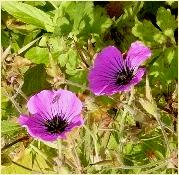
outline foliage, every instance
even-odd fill
[[[177,117],[178,111],[177,106],[178,58],[178,38],[177,34],[178,2],[134,2],[95,2],[90,1],[78,2],[37,1],[7,2],[3,1],[1,12],[1,36],[2,54],[1,59],[2,81],[1,110],[2,114],[1,123],[2,148],[2,174],[24,174],[43,173],[48,174],[65,173],[120,174],[138,174],[143,173],[172,174],[177,173]],[[83,116],[86,124],[81,128],[74,129],[65,140],[53,142],[45,142],[27,138],[15,143],[18,139],[27,135],[27,131],[18,124],[17,119],[21,113],[27,114],[27,101],[30,96],[44,89],[60,89],[60,88],[69,90],[76,93],[83,103]],[[130,92],[116,94],[111,97],[104,96],[96,97],[88,89],[88,72],[94,61],[96,53],[106,46],[115,45],[124,53],[136,39],[141,41],[152,49],[152,56],[145,64],[147,72],[142,81]]]

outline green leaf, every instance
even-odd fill
[[[72,31],[75,35],[79,34],[79,28],[80,24],[83,20],[84,17],[89,15],[90,12],[92,12],[92,3],[90,2],[62,2],[60,6],[55,15],[54,20],[55,21],[57,25],[55,28],[55,33],[59,35],[66,35]]]
[[[80,85],[85,86],[86,86],[87,82],[87,72],[83,70],[78,70],[80,71],[76,71],[78,72],[72,76],[70,76],[69,80],[70,80],[75,83],[79,84],[80,87]],[[83,87],[80,88],[75,86],[70,85],[69,87],[69,91],[70,90],[77,93],[82,92],[84,91]]]
[[[79,59],[80,60],[78,55],[76,51],[77,50],[75,50],[71,48],[65,53],[60,55],[59,54],[58,61],[61,67],[64,67],[65,65],[66,69],[66,73],[69,75],[73,75],[77,73],[79,71],[76,69],[79,63]]]
[[[30,5],[33,6],[45,6],[46,2],[44,1],[26,1],[25,3]]]
[[[149,114],[154,115],[155,115],[157,111],[157,107],[155,103],[154,102],[150,102],[150,101],[140,98],[139,101],[142,106]]]
[[[174,47],[170,47],[163,50],[163,51],[159,56],[159,57],[150,69],[150,75],[151,75],[155,76],[158,80],[159,81],[165,86],[167,81],[168,83],[173,80],[177,80],[178,78],[178,49]]]
[[[51,19],[50,16],[41,10],[37,8],[27,4],[20,2],[12,2],[8,1],[10,2],[3,2],[2,5],[3,9],[7,11],[7,12],[21,21],[26,23],[31,24],[40,28],[47,30],[48,32],[52,32],[53,30],[53,24]]]
[[[65,36],[69,34],[70,33],[72,29],[72,25],[70,25],[70,23],[66,17],[60,17],[62,18],[58,18],[56,24],[57,22],[57,25],[54,30],[54,35],[60,36],[65,35]]]
[[[105,32],[111,25],[112,24],[112,20],[106,15],[106,11],[103,8],[99,7],[94,7],[92,2],[62,2],[62,3],[59,8],[56,12],[54,19],[56,23],[55,32],[53,32],[57,35],[64,35],[66,36],[71,33],[73,35],[86,38],[92,33],[97,33],[101,34]]]
[[[135,25],[132,29],[132,33],[141,40],[145,42],[146,44],[151,45],[157,45],[158,47],[158,44],[162,44],[162,43],[166,42],[166,37],[162,35],[162,31],[161,33],[157,28],[154,27],[152,23],[146,20],[145,20],[142,22],[141,22],[137,20],[136,19],[136,23]]]
[[[124,5],[124,12],[115,22],[115,24],[119,30],[123,27],[132,27],[134,25],[135,19],[135,18],[137,14],[143,6],[144,3],[139,1],[137,2],[125,2]]]
[[[13,174],[11,173],[20,174],[33,174],[33,173],[37,174],[37,171],[39,175],[40,171],[42,174],[42,172],[46,174],[51,173],[49,174],[54,173],[51,169],[52,169],[47,163],[41,155],[35,154],[35,160],[33,164],[32,163],[32,154],[31,149],[26,149],[24,156],[19,160],[16,162],[21,165],[23,165],[21,166],[19,166],[15,164],[14,163],[9,166],[3,167],[2,169],[2,173],[5,174]],[[21,167],[24,166],[29,169],[26,169]]]
[[[94,7],[93,14],[89,15],[91,16],[91,20],[90,22],[91,26],[89,27],[91,27],[91,31],[89,32],[93,33],[102,34],[112,25],[112,21],[106,14],[106,13],[105,9],[100,7],[96,7],[95,9]]]
[[[26,52],[25,57],[32,61],[33,63],[40,64],[42,63],[43,65],[43,63],[47,65],[49,62],[49,54],[47,48],[41,48],[37,46],[38,47],[33,47]]]
[[[47,79],[47,74],[45,68],[43,64],[38,64],[40,65],[36,65],[36,66],[29,69],[25,72],[24,77],[24,83],[22,87],[22,91],[28,96],[32,95],[32,94],[36,93],[41,90],[45,89],[49,89],[50,88],[50,84],[48,83],[46,79]]]
[[[164,74],[165,76],[163,78],[163,80],[178,80],[178,48],[168,48],[167,50],[166,48],[164,55],[165,55],[165,59],[167,59],[167,66],[164,62],[165,66]]]
[[[164,53],[164,57],[167,63],[170,64],[171,64],[172,60],[175,59],[176,59],[177,53],[176,49],[174,48],[166,48]]]
[[[2,114],[1,120],[6,120],[15,116],[19,115],[19,113],[12,103],[6,96],[2,95],[1,96],[1,116]],[[1,88],[1,92],[3,92],[3,88]]]
[[[157,15],[157,23],[165,35],[169,37],[173,37],[174,30],[177,28],[178,24],[176,20],[175,21],[175,16],[171,14],[170,10],[165,9],[164,7],[160,7],[158,10]]]
[[[2,121],[1,122],[1,131],[2,135],[13,135],[19,131],[21,127],[20,126],[20,125],[14,122],[8,120],[4,120]]]
[[[2,47],[7,48],[10,44],[10,38],[8,32],[6,32],[3,30],[1,30],[1,41]]]
[[[68,60],[68,54],[66,53],[64,54],[60,54],[58,58],[58,63],[59,63],[61,67],[64,67],[66,64]]]

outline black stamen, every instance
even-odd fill
[[[128,84],[133,77],[133,74],[134,70],[129,68],[129,67],[126,66],[121,69],[123,70],[121,70],[117,73],[116,80],[116,85],[124,85]]]
[[[50,133],[51,134],[59,134],[63,132],[68,125],[68,123],[66,119],[64,119],[64,116],[60,114],[56,114],[52,119],[46,119],[43,124],[46,128],[46,131]]]

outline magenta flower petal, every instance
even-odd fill
[[[130,84],[135,85],[139,83],[142,79],[143,75],[145,74],[145,70],[147,69],[143,68],[139,68],[134,76],[130,82]]]
[[[67,131],[71,131],[73,128],[84,124],[84,120],[80,120],[78,119],[82,117],[79,116],[74,117],[73,119],[66,129]]]
[[[98,54],[97,55],[94,63],[94,67],[91,70],[88,76],[89,84],[89,86],[93,93],[97,94],[95,95],[111,94],[115,92],[118,87],[115,85],[114,81],[114,77],[113,77],[119,69],[123,67],[123,61],[121,52],[115,47],[113,46],[109,46],[105,48]],[[113,92],[107,90],[106,88],[111,89],[113,89]]]
[[[53,108],[53,111],[54,109],[57,113],[57,111],[61,111],[61,113],[65,114],[65,118],[69,118],[67,119],[70,120],[77,115],[80,114],[80,113],[82,109],[82,105],[81,101],[77,98],[75,94],[69,91],[65,90],[59,90],[55,92],[53,98],[54,99],[52,104]],[[56,99],[57,101],[54,100]]]
[[[28,109],[31,114],[39,113],[43,111],[44,113],[44,111],[50,113],[51,113],[50,106],[51,105],[49,105],[53,97],[54,93],[53,91],[48,90],[44,90],[32,96],[29,100],[27,104]]]
[[[121,53],[116,47],[112,46],[107,46],[109,47],[104,48],[101,52],[97,54],[95,61],[94,66],[102,66],[102,65],[106,66],[106,63],[109,63],[109,66],[114,67],[112,66],[116,66],[115,65],[120,63],[120,60],[119,59],[122,59],[122,55]],[[111,59],[114,58],[118,59],[118,60],[116,63],[115,59]]]
[[[30,135],[35,138],[40,139],[47,141],[52,141],[56,140],[58,136],[56,135],[50,135],[46,132],[45,127],[41,125],[43,122],[42,118],[37,114],[35,114],[30,117],[26,115],[22,115],[18,118],[18,122],[24,127],[28,129],[27,130]]]
[[[131,68],[138,68],[145,60],[151,56],[151,50],[147,47],[141,42],[139,41],[135,41],[137,42],[132,43],[130,48],[128,52],[127,51],[127,55],[126,60]]]
[[[26,127],[28,132],[31,136],[36,138],[39,139],[47,141],[53,141],[57,139],[57,138],[61,138],[65,139],[66,137],[66,133],[70,131],[75,127],[83,125],[84,121],[83,119],[80,115],[82,108],[82,104],[80,100],[76,97],[76,95],[71,92],[66,90],[62,90],[54,91],[45,90],[31,97],[28,103],[28,107],[31,113],[32,112],[34,113],[30,116],[25,115],[21,115],[18,120],[20,124],[24,127]]]
[[[123,58],[122,54],[121,53],[116,47],[112,46],[107,47],[102,50],[99,54],[98,53],[94,62],[94,66],[91,69],[88,76],[90,90],[96,95],[112,95],[118,92],[125,91],[129,91],[131,88],[131,86],[136,84],[141,81],[142,77],[144,73],[143,69],[139,69],[139,71],[137,71],[138,68],[140,64],[144,61],[150,56],[151,56],[151,52],[149,48],[148,48],[143,44],[141,42],[137,41],[138,42],[133,43],[127,54],[127,58]]]

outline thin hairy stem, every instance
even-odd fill
[[[123,115],[122,113],[120,124],[120,128],[119,133],[120,135],[119,146],[120,160],[123,160],[122,156],[123,150],[123,144],[124,144],[122,140],[123,140],[124,132],[125,121],[128,110],[125,108],[124,107]],[[130,106],[134,96],[134,88],[132,88],[131,91],[129,99],[127,105],[129,105]]]
[[[6,90],[4,88],[3,92],[3,96],[4,94],[12,103],[16,109],[19,113],[23,113],[22,112],[18,105],[12,96],[11,98],[10,96]]]

